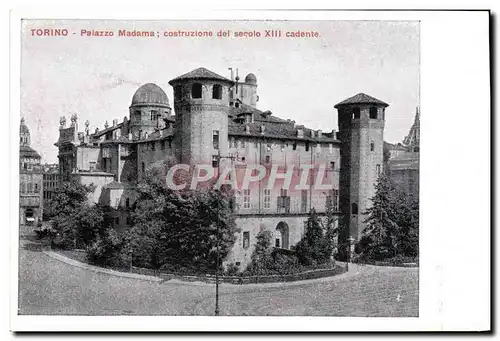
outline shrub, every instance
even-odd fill
[[[234,276],[240,273],[240,270],[238,266],[233,263],[228,263],[224,272],[224,275],[227,276]]]
[[[87,261],[91,264],[107,267],[120,268],[127,268],[131,266],[131,255],[127,252],[122,239],[113,229],[107,229],[104,234],[100,236],[87,247],[86,252]]]

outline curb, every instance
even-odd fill
[[[57,253],[53,251],[43,251],[43,253],[50,257],[60,261],[64,263],[84,269],[89,270],[100,273],[104,273],[112,276],[129,278],[157,282],[164,282],[165,279],[153,276],[144,275],[133,273],[128,273],[104,268],[83,263]]]
[[[208,283],[201,281],[186,282],[176,278],[169,279],[171,280],[158,277],[117,271],[83,263],[50,250],[44,250],[43,253],[52,258],[67,264],[78,267],[83,269],[114,276],[160,283],[167,282],[174,284],[181,284],[195,286],[213,286],[215,283]],[[243,287],[251,288],[252,287],[277,287],[301,285],[308,283],[327,281],[333,278],[345,278],[348,273],[347,272],[338,275],[297,281],[264,283],[251,283],[243,285]],[[240,284],[222,283],[226,286],[242,287]]]
[[[52,258],[67,264],[95,272],[107,274],[113,276],[147,281],[161,283],[168,282],[172,284],[198,286],[213,286],[215,283],[208,283],[201,281],[195,281],[191,282],[183,281],[177,278],[167,279],[159,277],[134,273],[122,272],[87,264],[65,256],[50,250],[44,250],[43,253]],[[333,279],[343,279],[359,275],[360,273],[357,266],[352,266],[353,263],[350,263],[349,271],[337,275],[310,279],[286,282],[254,283],[246,284],[242,286],[247,288],[258,287],[262,288],[267,287],[278,287],[295,286],[310,283],[329,281]],[[222,283],[226,286],[243,287],[239,284]],[[368,267],[372,267],[372,269],[383,268],[388,268],[382,266],[368,265]]]

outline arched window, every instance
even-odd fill
[[[358,213],[358,207],[357,203],[352,203],[352,213],[353,215],[357,215]]]
[[[174,87],[174,99],[178,100],[182,99],[182,86],[178,85]]]
[[[199,83],[194,83],[192,86],[191,94],[193,99],[194,98],[196,99],[198,98],[202,98],[202,85]]]
[[[371,141],[370,146],[370,151],[374,151],[375,147],[375,145],[373,141]]]
[[[218,84],[214,84],[213,87],[212,98],[215,99],[222,99],[222,86]]]

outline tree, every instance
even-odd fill
[[[372,205],[367,211],[368,217],[365,221],[367,225],[360,240],[356,246],[357,251],[360,255],[362,259],[383,260],[392,258],[396,256],[414,257],[418,257],[418,218],[419,212],[418,205],[418,201],[406,194],[398,191],[391,182],[388,174],[384,172],[379,178],[375,188],[376,192],[372,199]]]
[[[217,246],[217,225],[219,225],[219,252],[221,260],[227,256],[235,241],[236,227],[231,202],[232,193],[227,193],[220,191],[207,189],[203,190],[187,190],[177,191],[170,188],[163,182],[156,177],[148,177],[138,187],[138,195],[136,208],[132,213],[132,218],[135,224],[129,235],[129,246],[132,250],[134,264],[138,263],[154,267],[173,268],[177,267],[190,268],[194,270],[212,272],[216,270]]]
[[[419,204],[418,199],[401,191],[396,191],[394,200],[396,208],[395,210],[396,214],[394,220],[399,227],[396,239],[395,238],[397,254],[407,257],[418,257],[419,247],[418,249],[419,235]]]
[[[362,239],[358,245],[358,249],[362,246],[360,250],[362,258],[372,258],[378,260],[394,257],[396,253],[394,246],[394,238],[398,229],[397,223],[393,220],[395,207],[393,205],[394,193],[394,189],[390,181],[388,174],[384,172],[381,174],[375,187],[375,195],[372,199],[372,206],[364,213],[369,216],[364,222],[368,224],[363,232]]]
[[[337,221],[337,217],[334,210],[332,202],[333,198],[329,200],[328,199],[326,209],[326,219],[324,228],[325,232],[325,238],[328,244],[328,249],[329,255],[333,255],[335,248],[337,248],[337,238],[339,230],[337,224],[336,226]]]
[[[255,248],[251,256],[251,263],[247,267],[247,271],[254,274],[258,275],[262,275],[267,274],[267,270],[271,267],[273,261],[271,253],[272,253],[271,242],[271,233],[267,230],[263,229],[256,235],[256,241]]]
[[[88,195],[95,190],[95,186],[91,185],[85,185],[75,182],[63,183],[61,187],[55,190],[53,199],[51,202],[52,222],[52,226],[58,237],[58,246],[65,248],[73,248],[77,246],[85,246],[92,242],[98,235],[103,233],[103,225],[105,212],[103,207],[96,205],[91,205],[88,201]]]
[[[301,264],[310,265],[323,264],[329,260],[331,255],[330,242],[325,238],[323,228],[314,208],[310,211],[307,223],[307,228],[303,238],[298,242],[294,248],[294,250]]]
[[[51,218],[63,215],[65,216],[70,214],[79,209],[83,205],[88,202],[88,195],[92,193],[95,189],[95,185],[84,185],[74,181],[63,183],[60,187],[55,189],[50,205],[50,210],[52,215]]]

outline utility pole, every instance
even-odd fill
[[[221,192],[219,187],[218,191],[217,206],[217,218],[216,241],[216,275],[215,273],[216,281],[216,289],[215,316],[219,316],[220,309],[219,308],[219,274],[220,252],[220,208]],[[239,160],[238,156],[234,157],[235,156],[221,156],[219,148],[216,156],[217,164],[217,181],[219,181],[220,173],[221,173],[220,168],[220,162],[222,158],[233,160]]]

